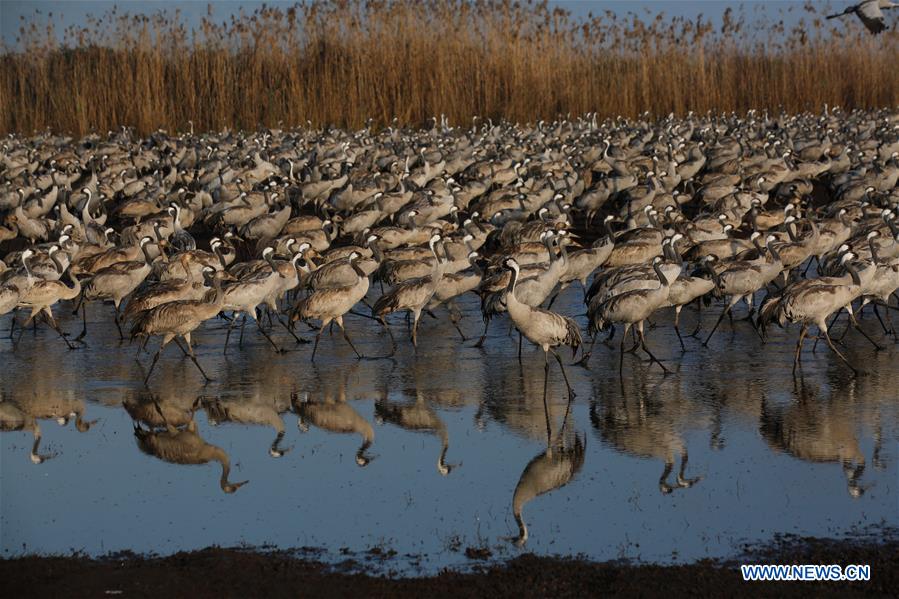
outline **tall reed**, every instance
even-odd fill
[[[314,1],[287,8],[263,8],[219,23],[211,11],[196,29],[187,29],[180,14],[130,15],[112,11],[80,27],[67,29],[59,41],[50,19],[24,24],[17,51],[6,49],[0,57],[0,131],[27,132],[46,129],[80,134],[128,125],[143,133],[159,128],[181,131],[191,119],[197,130],[329,124],[358,127],[370,119],[377,123],[421,124],[442,112],[454,123],[468,123],[474,115],[523,121],[594,111],[604,116],[758,109],[797,111],[821,109],[825,103],[849,108],[899,105],[899,37],[893,30],[874,38],[853,21],[823,21],[819,4],[806,3],[802,21],[791,30],[766,18],[748,17],[744,10],[728,11],[715,27],[709,20],[605,14],[578,19],[563,10],[545,5],[491,0],[338,0],[330,2]]]

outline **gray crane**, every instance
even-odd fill
[[[847,7],[843,12],[826,16],[827,20],[841,17],[846,15],[855,14],[863,24],[872,34],[876,35],[882,33],[886,28],[885,19],[882,10],[895,8],[899,7],[899,4],[894,3],[889,0],[866,0],[858,4]]]
[[[320,338],[326,326],[333,321],[337,323],[341,330],[344,338],[358,358],[363,358],[352,342],[345,328],[343,317],[348,312],[360,301],[364,298],[368,291],[370,282],[365,272],[361,270],[357,263],[361,256],[357,251],[349,255],[349,263],[358,278],[354,284],[338,287],[331,287],[318,290],[298,302],[291,317],[293,321],[300,320],[316,319],[321,321],[321,325],[315,339],[311,360],[314,361]]]
[[[166,303],[141,313],[136,319],[131,331],[131,337],[161,335],[163,339],[158,350],[154,356],[149,370],[144,380],[145,386],[165,346],[174,339],[207,381],[211,380],[200,365],[195,356],[191,344],[191,333],[205,321],[216,316],[222,309],[224,302],[224,292],[222,288],[222,280],[227,275],[223,272],[208,268],[203,272],[205,276],[210,277],[216,293],[212,301],[198,300],[184,300]],[[187,348],[182,347],[176,337],[184,338]]]
[[[387,314],[401,310],[407,310],[413,315],[412,338],[413,345],[417,348],[417,329],[421,313],[431,300],[444,273],[446,262],[438,256],[435,247],[442,239],[441,234],[433,234],[428,242],[435,261],[430,274],[426,276],[407,280],[398,284],[379,297],[372,308],[372,316],[380,320],[385,329],[390,332],[384,319]],[[395,341],[391,333],[392,344],[395,352]]]
[[[619,374],[623,377],[624,344],[631,326],[635,326],[638,336],[639,344],[649,357],[651,361],[657,363],[667,375],[668,370],[651,352],[646,345],[643,327],[643,322],[654,312],[665,305],[669,298],[670,284],[660,267],[662,260],[659,256],[653,260],[653,268],[660,284],[655,288],[643,289],[634,289],[612,297],[597,307],[595,313],[591,315],[591,328],[595,332],[604,330],[608,323],[619,323],[625,324],[620,343]]]
[[[559,365],[567,387],[569,395],[573,397],[574,393],[564,368],[561,358],[553,348],[563,345],[571,347],[574,355],[583,342],[577,323],[572,319],[538,307],[533,307],[519,300],[515,293],[515,289],[518,279],[520,268],[514,258],[506,258],[503,263],[504,268],[511,270],[511,276],[506,295],[506,309],[519,332],[532,343],[542,348],[545,360],[545,377],[544,386],[546,386],[549,372],[548,354],[552,353]]]

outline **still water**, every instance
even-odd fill
[[[542,351],[525,345],[521,363],[506,318],[495,319],[483,350],[462,341],[447,318],[423,318],[417,353],[403,341],[395,360],[357,360],[339,334],[323,337],[315,364],[309,363],[311,345],[298,345],[276,324],[272,335],[290,351],[279,355],[248,325],[242,348],[222,352],[226,322],[209,321],[194,337],[200,362],[214,380],[206,386],[194,366],[171,343],[145,388],[142,381],[158,340],[135,362],[136,345],[119,343],[109,306],[92,306],[86,348],[71,352],[51,330],[27,331],[17,346],[0,339],[0,400],[28,422],[23,430],[0,433],[0,538],[3,554],[136,551],[164,554],[214,545],[317,549],[322,560],[363,559],[372,548],[397,553],[388,566],[412,574],[468,564],[465,549],[486,547],[499,559],[526,552],[674,563],[730,555],[781,533],[835,537],[851,536],[898,526],[899,349],[867,312],[862,325],[887,348],[877,352],[854,330],[845,339],[847,357],[867,374],[855,380],[822,343],[814,355],[807,341],[801,377],[790,374],[796,331],[775,331],[764,345],[746,322],[724,323],[707,349],[690,337],[682,355],[668,317],[658,318],[646,341],[674,372],[667,376],[637,356],[626,355],[623,381],[619,381],[617,351],[597,343],[589,370],[564,362],[577,396],[570,402],[558,367],[553,362],[545,401]],[[346,322],[359,351],[383,356],[390,342],[372,321],[351,315]],[[462,329],[475,340],[482,328],[476,297],[464,301]],[[555,306],[562,314],[583,314],[580,291],[571,288]],[[63,328],[76,332],[81,324],[59,306],[55,309]],[[37,465],[30,458],[34,439],[31,417],[41,430]],[[691,330],[697,314],[690,308],[681,316],[682,329]],[[702,312],[707,331],[721,307]],[[406,333],[404,321],[392,320],[398,339]],[[528,529],[525,542],[515,512]],[[231,469],[222,480],[222,461]]]

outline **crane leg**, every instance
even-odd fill
[[[124,340],[124,335],[122,331],[120,322],[119,317],[119,312],[118,307],[114,305],[114,319],[120,338],[120,340]]]
[[[259,331],[269,342],[273,347],[277,353],[283,353],[283,351],[273,340],[268,333],[264,330],[259,321],[254,314],[250,314],[256,324]]]
[[[793,371],[794,377],[796,372],[797,367],[801,365],[801,356],[802,346],[806,335],[808,331],[808,325],[803,325],[800,332],[794,355]]]
[[[323,322],[315,338],[314,343],[313,350],[310,362],[314,362],[315,357],[318,345],[322,334],[327,323]]]
[[[840,351],[836,348],[831,339],[826,329],[823,332],[826,341],[831,350],[839,357],[844,364],[851,369],[855,376],[859,376],[859,371],[854,368]]]
[[[873,305],[873,310],[886,335],[892,335],[892,330],[888,329],[880,315],[876,302]],[[889,319],[889,312],[886,313]]]
[[[521,363],[522,359],[522,336],[520,331],[519,330],[518,345],[518,355],[517,355],[519,363]]]
[[[395,339],[392,333],[383,316],[378,319],[389,336],[391,341],[391,353],[386,357],[392,357],[396,352],[397,347]]]
[[[805,278],[808,271],[812,263],[813,258],[817,263],[818,259],[817,256],[812,256],[812,257],[808,259],[806,266],[802,273],[802,277]]]
[[[625,329],[622,335],[620,343],[620,347],[619,370],[619,377],[623,386],[623,371],[624,355],[625,351],[624,346],[626,341],[627,333],[631,326],[630,322],[625,324]]]
[[[862,329],[857,320],[854,314],[850,310],[849,314],[851,325],[859,331],[875,348],[878,352],[884,349],[886,349],[877,343]]]
[[[555,293],[551,298],[547,307],[547,310],[550,310],[552,306],[558,297],[561,291],[561,289]]]
[[[882,347],[867,334],[858,323],[858,319],[855,318],[855,314],[852,310],[852,306],[848,306],[846,310],[849,314],[849,323],[866,339],[871,342],[871,343],[878,352],[886,348]]]
[[[674,328],[680,344],[683,353],[686,351],[685,347],[679,328],[679,318],[680,314],[681,306],[675,307],[675,315]]]
[[[596,341],[597,336],[598,335],[594,334],[592,339],[588,351],[584,352],[581,359],[575,364],[584,367],[588,367],[588,362],[590,357],[592,353],[593,347]]]
[[[149,370],[144,380],[144,385],[147,386],[148,381],[162,352],[171,338],[167,337],[162,340],[159,348],[154,356]]]
[[[748,299],[744,298],[748,306],[748,312],[746,316],[737,320],[742,321],[748,321],[754,325],[753,317],[755,313],[754,298],[754,294],[749,294]]]
[[[732,304],[729,304],[720,315],[713,328],[709,335],[703,344],[703,346],[707,347],[710,340],[719,326],[725,315],[729,314],[731,310]]]
[[[349,313],[358,316],[373,320],[377,320],[379,319],[375,317],[368,314],[366,314],[352,310],[350,310]],[[313,329],[314,331],[314,326]]]
[[[289,326],[285,323],[279,314],[277,317],[278,322],[291,334],[298,344],[306,344],[310,342],[305,339],[298,337]]]
[[[638,323],[637,328],[636,326],[641,346],[644,352],[648,354],[652,362],[657,363],[663,370],[666,375],[670,372],[662,363],[662,362],[655,357],[649,349],[645,341],[645,336],[641,326]]]
[[[570,383],[561,358],[554,350],[550,349],[550,351],[553,355],[557,361],[560,367],[568,392],[570,398],[575,397],[575,393]]]
[[[483,332],[477,343],[472,347],[482,348],[486,339],[489,325],[489,320],[485,320],[485,324]]]
[[[845,338],[849,331],[852,326],[852,323],[850,318],[850,321],[846,326],[841,335],[835,341],[840,344],[843,345],[842,341]]]
[[[161,353],[162,349],[161,347],[156,353],[153,358],[150,368],[144,380],[144,385],[147,386],[148,381],[153,371]]]
[[[639,338],[635,329],[634,328],[631,332],[633,340],[633,344],[630,349],[627,350],[628,353],[635,353],[637,349],[639,349],[640,345]]]
[[[59,335],[67,345],[68,349],[72,350],[76,349],[67,338],[67,335],[61,330],[53,317],[45,311],[41,312],[46,322],[53,330],[59,334]]]
[[[886,317],[888,328],[889,326],[890,333],[894,338],[895,340],[896,336],[896,331],[893,327],[891,320],[891,314],[889,310],[887,310],[886,313]],[[888,303],[885,305],[889,308],[890,307]]]
[[[414,320],[412,326],[412,333],[411,337],[414,347],[417,348],[417,330],[420,318],[420,310],[413,311]]]
[[[547,446],[550,446],[552,437],[550,416],[549,413],[547,397],[548,387],[549,365],[547,352],[544,352],[545,363],[544,374],[543,399],[545,420],[547,435]]]
[[[135,360],[139,360],[140,353],[144,350],[149,340],[149,335],[146,335],[142,341],[138,346],[138,350],[135,356]]]
[[[364,358],[357,350],[351,340],[346,330],[342,321],[342,318],[337,318],[336,321],[343,334],[344,338],[359,359]]]
[[[243,342],[244,331],[247,315],[245,312],[244,314],[241,321],[241,323],[239,341],[239,348],[243,349],[242,348],[242,340]]]
[[[696,338],[702,327],[702,298],[697,298],[696,302],[697,304],[697,323],[695,328],[689,336]]]
[[[84,297],[83,293],[78,295],[78,300],[72,313],[73,316],[77,316],[77,313],[80,307],[83,306],[84,302]]]
[[[842,313],[842,310],[838,310],[837,312],[831,320],[831,321],[827,326],[828,330],[832,329],[834,325]],[[818,341],[821,336],[817,336],[813,345],[812,353],[815,353]]]
[[[176,344],[182,352],[183,353],[185,357],[189,357],[189,354],[187,350],[178,338],[177,337],[173,339]]]
[[[609,333],[603,341],[604,344],[611,348],[610,342],[612,341],[616,333],[616,329],[614,324],[609,324]]]
[[[208,382],[212,380],[205,372],[197,360],[193,350],[190,337],[190,333],[183,336],[187,345],[187,354],[199,371],[206,381]],[[180,341],[179,344],[180,347]]]
[[[227,330],[226,337],[224,345],[223,352],[225,355],[227,352],[228,344],[232,330],[236,323],[237,319],[236,315],[233,314]]]
[[[81,303],[82,323],[83,325],[82,330],[76,338],[75,341],[79,341],[85,337],[87,332],[86,327],[86,307],[83,301],[78,303]],[[74,315],[77,315],[77,307]]]
[[[467,339],[463,332],[459,326],[458,321],[454,320],[451,319],[452,324],[460,335],[463,343],[467,340]]]
[[[35,324],[35,331],[36,329],[36,324],[35,315],[39,312],[33,311],[26,320],[24,324],[20,328],[20,333],[15,342],[13,346],[17,346],[29,324],[31,324],[33,320]]]

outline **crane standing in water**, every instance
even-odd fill
[[[545,374],[548,379],[549,369],[548,354],[552,353],[559,365],[570,397],[575,395],[566,373],[561,358],[553,348],[563,345],[571,347],[573,355],[582,344],[582,338],[578,325],[572,319],[544,309],[530,306],[519,301],[515,294],[515,289],[521,269],[514,258],[506,258],[502,264],[512,272],[506,295],[506,308],[513,322],[520,333],[532,343],[542,348],[545,360]]]

